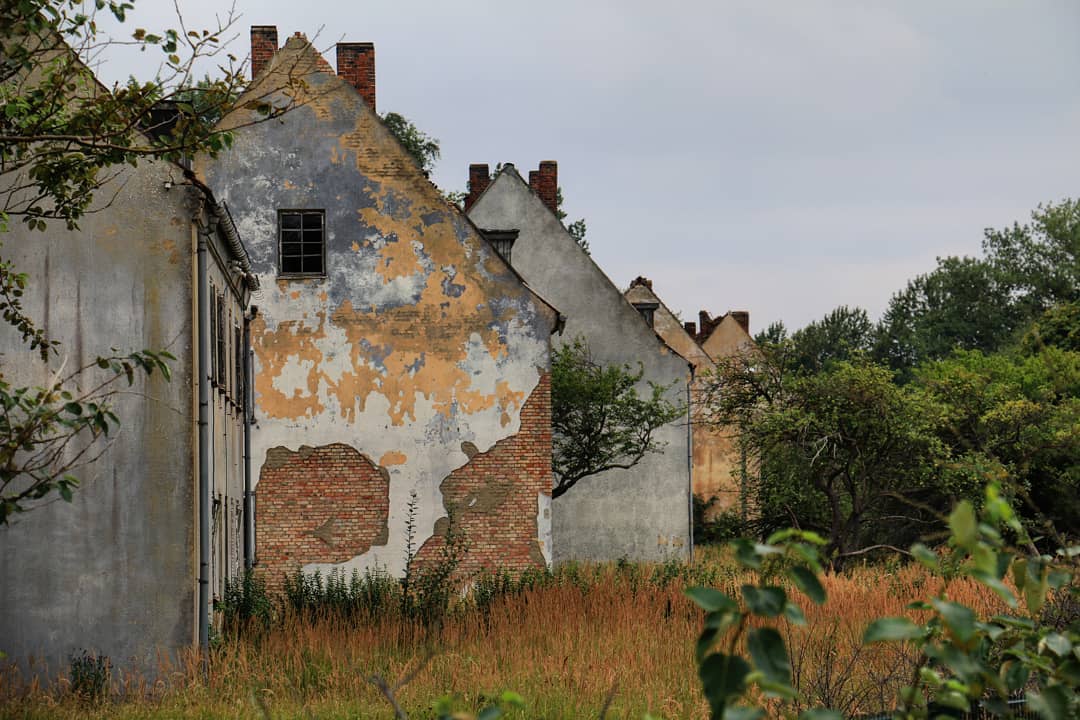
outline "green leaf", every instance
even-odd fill
[[[522,696],[516,692],[509,690],[505,690],[500,696],[500,702],[509,705],[513,707],[522,708],[525,706],[525,702]]]
[[[1072,642],[1065,636],[1056,632],[1052,632],[1040,640],[1039,645],[1040,652],[1044,649],[1048,650],[1060,658],[1064,658],[1071,654],[1073,647]]]
[[[736,602],[727,595],[713,588],[703,587],[691,587],[686,589],[685,594],[696,604],[707,612],[715,612],[723,610],[729,611],[733,610],[738,611],[738,606]]]
[[[503,713],[502,709],[497,706],[489,706],[481,711],[477,716],[477,720],[495,720],[498,718],[502,717]]]
[[[822,604],[826,598],[826,593],[817,576],[811,569],[803,565],[799,565],[791,568],[788,572],[788,576],[801,591],[817,604]]]
[[[1009,692],[1012,693],[1016,692],[1025,686],[1030,676],[1030,669],[1025,662],[1011,661],[1007,661],[1002,668],[1002,677]]]
[[[1052,685],[1044,688],[1041,693],[1028,692],[1026,696],[1028,707],[1045,720],[1068,720],[1070,716],[1069,706],[1071,693],[1060,685]]]
[[[931,570],[936,572],[939,567],[939,558],[935,552],[921,543],[917,543],[911,546],[911,553],[919,563]]]
[[[975,632],[976,615],[971,609],[958,603],[933,598],[932,604],[941,616],[946,625],[956,639],[963,644],[969,643],[973,639]]]
[[[782,588],[774,586],[759,587],[747,584],[742,586],[741,591],[746,604],[753,613],[765,617],[775,617],[783,613],[786,602],[786,594]]]
[[[787,620],[793,624],[799,626],[805,626],[807,622],[805,615],[799,606],[789,601],[790,602],[785,603],[784,611],[784,615]]]
[[[755,552],[755,544],[745,539],[740,539],[733,542],[736,552],[736,560],[741,564],[751,569],[761,569],[761,557]]]
[[[843,715],[837,711],[829,709],[819,708],[806,710],[799,715],[799,720],[844,720]]]
[[[705,694],[715,715],[721,715],[728,702],[744,692],[746,685],[746,677],[751,671],[750,665],[741,657],[719,653],[713,653],[699,667],[699,674]]]
[[[757,628],[750,631],[747,638],[747,647],[755,668],[764,674],[770,681],[790,688],[791,680],[791,667],[783,638],[774,628]]]
[[[758,708],[743,706],[732,706],[725,708],[721,720],[758,720],[764,716],[764,711]]]
[[[867,628],[863,636],[863,643],[869,643],[908,640],[915,640],[924,636],[926,630],[908,619],[899,617],[885,617],[873,621]]]
[[[978,540],[977,527],[977,519],[975,511],[970,501],[964,500],[958,503],[949,517],[948,522],[954,541],[959,547],[970,550],[974,547]]]

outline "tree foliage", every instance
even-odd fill
[[[1015,343],[1019,334],[1048,309],[1080,300],[1080,202],[1069,200],[1040,206],[1032,214],[1031,222],[1000,230],[986,229],[982,258],[940,258],[936,269],[909,282],[906,288],[892,297],[877,331],[874,356],[908,376],[911,368],[924,361],[943,358],[956,348],[993,352]]]
[[[635,372],[627,366],[602,366],[594,361],[584,340],[579,338],[555,351],[552,366],[552,408],[553,450],[552,465],[556,480],[552,496],[559,497],[584,478],[612,469],[630,469],[648,454],[662,452],[664,444],[654,436],[657,430],[680,417],[686,410],[666,399],[669,388],[648,382],[649,391],[643,398],[637,390],[645,372],[640,368]]]
[[[438,140],[428,135],[417,127],[414,123],[399,113],[387,112],[382,118],[386,126],[403,146],[421,169],[427,175],[433,171],[436,163],[440,156],[440,145]]]
[[[243,87],[242,66],[223,51],[220,38],[233,22],[230,15],[213,30],[189,30],[178,12],[178,28],[155,32],[134,28],[128,41],[113,41],[99,33],[97,13],[104,12],[123,23],[134,3],[111,0],[21,0],[0,5],[0,232],[10,232],[12,222],[21,221],[28,230],[42,230],[54,219],[75,230],[84,214],[108,208],[110,185],[124,168],[146,160],[179,161],[201,152],[213,155],[230,145],[231,135],[214,126],[232,106]],[[37,387],[16,387],[0,372],[0,526],[54,492],[68,501],[79,481],[70,473],[101,456],[111,429],[119,422],[112,408],[116,383],[133,384],[137,374],[169,376],[168,352],[144,350],[97,358],[88,365],[65,374],[63,365],[43,371],[49,380]],[[61,357],[60,339],[50,337],[24,312],[22,300],[32,281],[7,259],[0,259],[0,313],[26,349],[48,366]],[[114,43],[132,44],[155,56],[156,77],[141,81],[134,78],[112,88],[102,87],[87,65]],[[277,116],[292,107],[286,99],[273,106],[262,97],[245,102],[243,109],[256,111],[256,122]],[[193,83],[193,70],[201,58],[217,59],[220,77]],[[301,82],[290,80],[270,93]]]

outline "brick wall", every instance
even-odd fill
[[[283,576],[308,563],[332,563],[343,562],[367,551],[373,545],[386,544],[389,506],[389,474],[349,445],[339,443],[317,448],[303,446],[296,453],[280,447],[270,450],[261,471],[257,492],[257,560],[271,589],[280,590]]]
[[[303,446],[296,453],[285,448],[272,448],[261,470],[257,493],[257,559],[271,592],[281,590],[284,576],[309,563],[341,563],[387,542],[387,522],[389,511],[389,474],[349,445],[335,444],[317,448]],[[471,460],[444,479],[440,486],[446,507],[453,510],[457,527],[464,532],[470,550],[458,573],[464,578],[480,567],[518,569],[546,564],[538,539],[538,495],[550,495],[552,489],[550,379],[546,372],[523,406],[519,432],[481,454],[467,443],[462,447]],[[439,557],[448,518],[436,522],[436,532],[418,549],[417,562],[423,564]]]
[[[251,78],[254,79],[278,49],[278,35],[276,26],[252,26],[250,30],[251,38]]]
[[[521,430],[515,435],[499,442],[487,452],[475,454],[468,463],[448,476],[440,485],[445,505],[454,512],[456,526],[464,532],[470,550],[458,571],[460,577],[467,577],[480,568],[500,567],[517,570],[532,566],[542,566],[546,563],[537,539],[538,494],[549,495],[552,490],[550,377],[545,373],[521,410]],[[428,562],[437,557],[442,546],[446,519],[437,522],[436,533],[423,544],[417,555],[418,563]]]

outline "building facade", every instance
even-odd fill
[[[244,386],[243,322],[254,279],[243,270],[248,260],[224,209],[212,197],[186,182],[183,166],[149,161],[121,169],[99,193],[100,207],[81,218],[79,230],[66,230],[62,221],[51,221],[44,233],[15,223],[4,235],[4,257],[30,277],[23,307],[49,336],[61,342],[59,354],[46,365],[28,351],[12,327],[0,325],[5,380],[14,387],[42,385],[62,366],[69,370],[94,364],[95,358],[145,349],[169,351],[171,376],[136,374],[130,388],[121,379],[110,401],[120,421],[119,431],[95,442],[94,461],[74,470],[81,483],[69,504],[52,496],[0,529],[0,636],[5,654],[48,674],[67,670],[69,657],[80,649],[109,656],[116,667],[157,668],[159,658],[207,637],[212,599],[242,570],[244,561]],[[83,386],[106,379],[105,372],[91,367],[76,381]]]
[[[455,206],[448,204],[375,113],[374,48],[368,43],[338,43],[336,73],[303,36],[293,36],[279,49],[275,27],[252,27],[253,83],[248,96],[298,105],[276,121],[243,127],[250,117],[242,110],[222,122],[236,128],[232,148],[215,159],[198,159],[199,174],[227,203],[248,245],[261,288],[252,329],[255,425],[252,434],[257,532],[257,565],[274,588],[291,572],[373,570],[402,574],[410,541],[422,559],[437,552],[450,521],[463,531],[469,550],[462,568],[542,566],[550,561],[550,339],[559,314],[529,289]]]
[[[490,237],[526,281],[566,315],[566,327],[556,341],[559,345],[584,340],[594,361],[605,366],[628,366],[631,371],[644,370],[638,392],[649,393],[649,381],[665,388],[669,401],[686,408],[690,369],[686,359],[656,334],[645,316],[631,305],[593,260],[568,233],[556,215],[557,165],[551,161],[542,163],[527,182],[508,164],[491,180],[485,164],[470,167],[470,194],[466,201],[469,218]],[[553,532],[556,560],[657,560],[688,557],[690,550],[690,428],[685,415],[655,432],[663,451],[646,455],[632,469],[613,469],[581,480],[553,502]]]

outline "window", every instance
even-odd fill
[[[235,373],[234,399],[238,406],[243,407],[245,401],[244,392],[244,382],[245,368],[242,337],[241,330],[239,326],[234,325],[234,351]]]
[[[216,325],[215,330],[216,362],[216,371],[215,380],[220,388],[225,392],[228,373],[226,342],[227,332],[225,320],[225,294],[219,294],[216,299]]]
[[[638,302],[633,304],[634,306],[642,316],[650,327],[654,327],[654,321],[655,311],[659,306],[659,302]]]
[[[281,210],[279,214],[279,257],[280,275],[324,275],[325,253],[324,210],[311,211]]]
[[[481,233],[488,241],[507,264],[512,266],[512,248],[519,234],[519,230],[515,229],[511,230],[496,230],[482,229]]]

